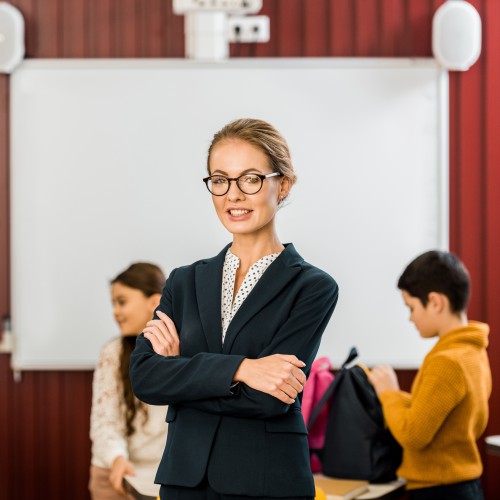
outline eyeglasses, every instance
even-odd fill
[[[278,172],[274,172],[269,174],[245,174],[235,178],[230,178],[220,175],[214,175],[204,178],[203,181],[206,185],[208,190],[215,196],[223,196],[228,192],[232,181],[235,181],[239,189],[244,193],[250,195],[258,193],[262,188],[264,180],[271,177],[280,176],[284,175]]]

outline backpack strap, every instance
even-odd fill
[[[354,347],[352,347],[349,354],[347,358],[342,365],[339,371],[332,382],[326,390],[322,397],[315,407],[312,409],[307,426],[307,429],[310,430],[321,411],[326,403],[334,393],[335,389],[340,381],[346,369],[347,365],[351,363],[358,355],[358,350]]]

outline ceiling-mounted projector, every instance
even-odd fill
[[[254,14],[260,11],[262,7],[262,0],[173,0],[173,11],[177,14],[182,14],[194,12],[225,12],[231,14],[236,14],[240,15],[245,14]]]

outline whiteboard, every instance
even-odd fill
[[[447,75],[430,59],[241,59],[212,64],[181,60],[84,60],[28,60],[11,76],[11,198],[12,322],[16,345],[12,360],[14,369],[92,369],[102,344],[119,333],[112,316],[108,281],[135,260],[158,262],[167,273],[173,268],[215,255],[232,238],[219,223],[204,184],[206,153],[213,134],[229,121],[241,117],[257,117],[273,123],[288,139],[298,177],[289,202],[277,215],[278,234],[283,242],[291,241],[306,260],[330,273],[340,285],[340,298],[319,350],[339,364],[355,344],[366,364],[386,362],[402,368],[418,366],[431,344],[421,340],[410,322],[395,282],[409,260],[429,248],[448,247],[448,94]]]

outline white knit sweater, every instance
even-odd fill
[[[147,406],[148,416],[147,423],[143,422],[144,418],[142,410],[136,413],[133,423],[135,430],[134,434],[126,437],[125,407],[122,385],[119,374],[119,363],[121,348],[121,338],[115,338],[106,344],[101,352],[97,366],[94,372],[90,434],[92,442],[92,451],[91,464],[109,469],[116,458],[121,455],[139,467],[148,465],[155,466],[159,463],[166,441],[168,425],[165,421],[167,406]]]

